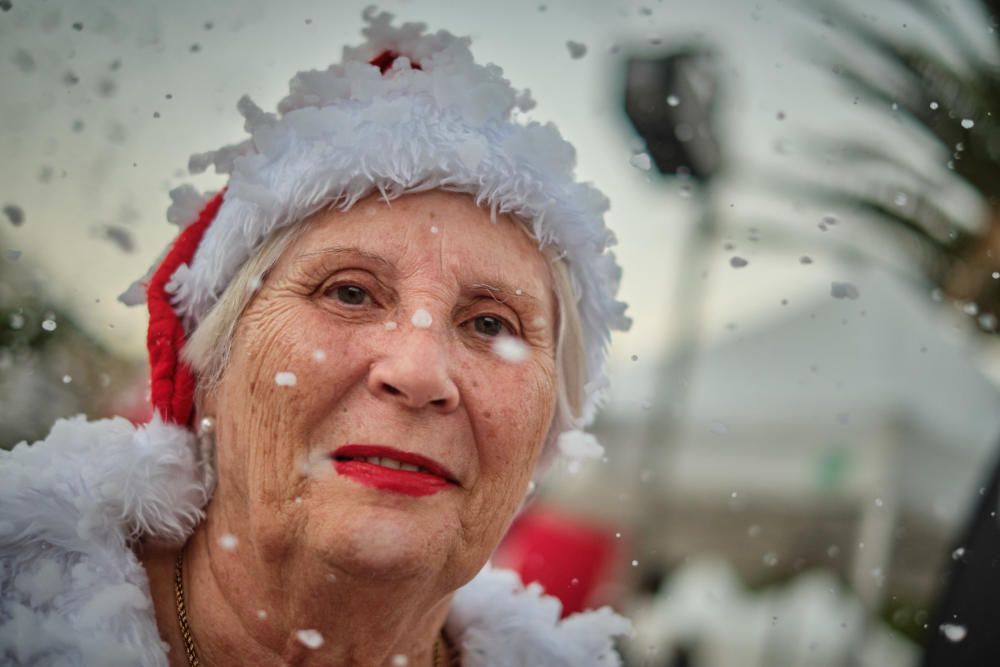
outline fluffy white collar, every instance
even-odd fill
[[[158,420],[138,429],[122,418],[88,422],[81,416],[56,422],[48,438],[31,446],[22,443],[9,452],[0,451],[0,664],[43,665],[167,666],[166,645],[159,639],[146,574],[127,544],[139,534],[183,542],[201,518],[206,495],[192,474],[195,469],[189,433]],[[630,622],[606,608],[559,620],[560,604],[534,584],[524,588],[515,573],[488,567],[456,594],[446,629],[461,647],[464,667],[534,665],[607,667],[621,664],[612,638],[630,632]]]

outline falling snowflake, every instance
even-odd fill
[[[505,361],[512,363],[519,363],[525,360],[529,357],[529,350],[526,344],[519,339],[512,336],[503,336],[496,339],[492,347],[495,354]]]
[[[417,309],[413,314],[411,318],[411,323],[418,328],[429,328],[433,321],[431,314],[424,309]]]
[[[395,321],[387,321],[384,325],[385,330],[390,331],[397,329],[398,325]]]
[[[13,205],[7,205],[2,209],[10,224],[15,226],[19,226],[23,224],[24,220],[24,212],[19,206]]]
[[[285,371],[287,372],[278,372],[275,377],[276,384],[280,386],[295,386],[297,383],[297,377],[295,373]]]
[[[649,171],[652,165],[650,156],[644,152],[640,152],[630,157],[629,162],[632,166],[644,171]]]
[[[261,609],[256,612],[258,619],[262,620],[266,620],[267,616],[267,612],[265,610]]]
[[[592,434],[577,430],[572,430],[561,433],[556,444],[563,455],[575,461],[586,459],[601,459],[605,454],[605,449]]]
[[[744,258],[738,256],[734,256],[729,260],[730,265],[734,268],[742,268],[748,265],[749,261]]]
[[[312,354],[313,360],[317,362],[321,362],[326,360],[326,352],[320,349],[316,349]]]
[[[408,664],[408,659],[405,655],[397,654],[392,657],[392,663],[393,667],[406,667]]]
[[[857,287],[851,283],[847,282],[831,282],[831,296],[837,299],[846,299],[855,300],[859,298],[859,291]]]
[[[939,627],[941,631],[949,641],[957,643],[962,641],[967,636],[967,631],[964,626],[952,624],[943,624]]]
[[[112,242],[121,250],[126,253],[131,253],[135,248],[135,244],[131,233],[123,227],[115,225],[107,225],[102,228],[101,232],[102,236]]]
[[[219,544],[224,550],[233,551],[238,547],[238,538],[234,535],[230,533],[224,533],[218,540]]]
[[[974,127],[975,123],[972,119],[963,119],[961,122],[961,126],[965,129],[971,129]]]
[[[573,60],[574,59],[580,59],[587,53],[587,46],[584,44],[570,40],[565,43]]]
[[[296,632],[296,637],[302,644],[311,649],[318,649],[323,643],[323,637],[317,630],[311,629],[301,629]]]

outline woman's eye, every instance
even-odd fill
[[[362,305],[371,300],[368,294],[363,288],[353,285],[341,285],[333,288],[333,294],[340,302],[350,305]]]
[[[508,327],[504,321],[498,317],[487,315],[482,315],[474,318],[474,327],[476,332],[486,336],[493,337],[499,336],[505,333]]]

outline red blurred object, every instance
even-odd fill
[[[493,559],[496,565],[517,571],[525,583],[538,582],[548,594],[557,597],[563,604],[562,616],[566,616],[609,601],[599,599],[601,590],[612,583],[615,563],[620,543],[611,527],[555,508],[536,505],[523,513],[512,526]]]

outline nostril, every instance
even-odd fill
[[[402,392],[395,387],[389,384],[383,384],[384,389],[391,395],[400,395]]]
[[[442,398],[440,399],[436,399],[431,401],[432,405],[433,405],[437,407],[442,407],[446,405],[447,403],[447,399]]]

